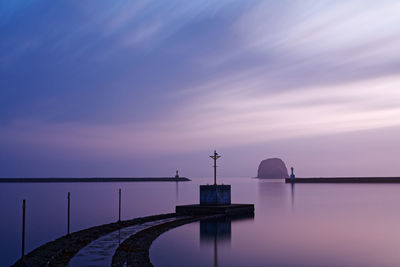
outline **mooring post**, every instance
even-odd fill
[[[22,210],[22,258],[24,258],[25,254],[25,228],[26,212],[26,201],[24,198],[23,203]]]
[[[118,222],[121,222],[121,189],[119,189],[119,213]]]
[[[68,192],[68,198],[67,196],[68,204],[68,208],[67,223],[67,236],[71,235],[70,234],[70,192]]]

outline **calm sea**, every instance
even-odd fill
[[[151,260],[155,266],[400,266],[400,210],[397,205],[400,201],[400,185],[394,184],[298,184],[293,186],[282,181],[261,180],[249,178],[220,179],[220,182],[232,185],[232,201],[236,203],[255,203],[255,218],[235,218],[228,220],[197,222],[179,227],[161,235],[153,244],[150,251]],[[27,199],[27,223],[26,250],[29,251],[66,233],[67,227],[67,192],[71,192],[71,230],[75,231],[96,225],[112,222],[118,220],[118,189],[122,188],[122,218],[125,219],[156,214],[173,212],[175,205],[197,203],[199,198],[198,184],[211,183],[211,179],[193,179],[193,182],[103,183],[44,183],[0,184],[0,209],[2,213],[0,223],[0,266],[9,266],[21,256],[21,226],[22,200]]]

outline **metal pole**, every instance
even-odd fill
[[[121,189],[119,189],[119,217],[118,222],[121,222]]]
[[[217,159],[216,155],[214,155],[214,185],[218,184],[216,182],[216,171],[217,167],[216,163]]]
[[[221,157],[216,151],[214,151],[214,155],[212,156],[210,156],[214,161],[214,185],[217,185],[216,180],[216,169],[217,167],[216,163],[217,159]]]
[[[68,209],[67,224],[67,237],[70,233],[70,192],[68,192]]]
[[[23,205],[22,210],[23,208],[22,221],[22,259],[25,255],[25,228],[26,212],[26,201],[24,198],[23,203]]]

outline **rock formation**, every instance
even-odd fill
[[[289,178],[289,176],[285,163],[279,158],[272,158],[268,159],[262,160],[258,168],[258,171],[257,178]]]

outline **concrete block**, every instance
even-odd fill
[[[231,204],[231,186],[229,185],[200,185],[200,205],[227,205]]]

